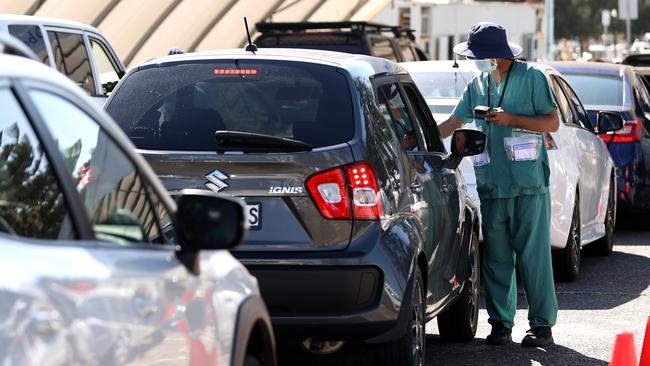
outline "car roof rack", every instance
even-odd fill
[[[256,30],[264,34],[270,34],[288,32],[300,32],[308,30],[350,30],[354,32],[369,34],[379,34],[385,32],[391,32],[397,38],[405,36],[412,40],[416,40],[413,34],[414,30],[397,26],[393,26],[377,23],[354,21],[344,21],[342,22],[260,22],[256,24]]]
[[[29,58],[36,61],[41,62],[37,55],[27,46],[21,41],[17,38],[5,32],[0,31],[0,53],[8,54],[13,55]]]

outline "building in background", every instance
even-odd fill
[[[396,24],[414,29],[417,43],[422,47],[431,59],[447,60],[453,58],[453,46],[459,42],[466,41],[469,29],[474,24],[481,21],[491,21],[506,27],[510,40],[519,44],[523,47],[522,57],[531,60],[536,60],[543,57],[542,27],[543,13],[543,4],[535,1],[530,1],[523,3],[513,3],[496,1],[490,2],[477,2],[469,0],[393,0],[378,15],[374,17],[372,21],[389,24]]]

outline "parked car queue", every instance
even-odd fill
[[[309,352],[324,354],[338,350],[346,340],[361,340],[371,345],[376,364],[420,365],[424,363],[424,323],[437,316],[442,339],[470,341],[476,331],[480,280],[478,234],[480,223],[475,202],[468,196],[458,166],[462,158],[483,150],[486,136],[471,130],[457,131],[477,147],[469,150],[443,145],[428,106],[408,73],[394,63],[365,56],[295,49],[251,52],[236,50],[170,56],[153,60],[129,71],[114,90],[105,107],[150,164],[167,189],[176,196],[181,214],[183,203],[214,226],[225,224],[215,218],[225,217],[208,203],[205,193],[183,190],[187,188],[228,192],[245,199],[245,211],[235,210],[250,229],[243,245],[231,251],[257,277],[279,340],[299,340]],[[188,318],[157,322],[187,333],[189,354],[222,364],[274,364],[273,337],[261,307],[261,329],[252,326],[251,337],[233,341],[233,321],[241,312],[214,319],[214,308],[191,313],[196,307],[180,305]],[[179,241],[181,249],[174,254],[191,277],[197,256],[182,250],[183,246],[215,249],[216,237],[224,249],[239,240],[224,240],[237,224],[232,221],[212,233],[184,235],[184,219],[155,212],[140,221],[122,207],[106,205],[105,221],[88,223],[77,217],[72,227],[90,239],[127,244],[147,241],[146,228],[158,227],[160,234],[147,245]],[[147,350],[170,339],[170,327],[146,330],[107,312],[102,330],[114,343],[106,349],[108,363],[127,364],[132,360],[165,355]],[[73,288],[105,307],[114,304],[135,307],[135,313],[158,316],[165,303],[168,309],[205,294],[201,291],[162,301],[154,295],[165,291],[137,286],[124,299],[111,299],[121,284],[96,292],[93,279]],[[76,168],[72,172],[76,185],[91,185],[107,172],[99,165],[76,166],[87,145],[81,137],[61,150],[65,163]],[[614,218],[611,182],[598,200],[596,231],[611,248],[607,217]],[[568,100],[573,114],[581,105],[553,68],[545,68],[549,77],[559,80],[553,95]],[[570,253],[579,257],[582,204],[573,199],[571,228],[579,230]],[[76,357],[87,357],[91,346],[64,337],[63,347]],[[218,334],[222,349],[191,342],[201,332]],[[21,347],[26,358],[36,353],[26,345],[43,343],[26,342],[0,353],[9,358]],[[616,116],[604,114],[599,131],[616,129]],[[144,89],[159,91],[137,105],[132,102]],[[97,306],[64,308],[74,317]],[[163,194],[128,181],[150,197]],[[93,201],[86,198],[99,190],[80,190],[82,204]],[[50,309],[65,309],[46,291]],[[191,327],[195,317],[213,319],[206,325]],[[167,73],[180,64],[192,71],[185,74]],[[605,172],[611,167],[611,159],[600,150]],[[107,155],[113,148],[85,150],[90,158],[98,150]],[[8,236],[30,237],[15,231],[8,221]],[[116,136],[121,151],[134,149]],[[564,147],[570,139],[558,137],[551,141]],[[562,112],[565,123],[584,124],[582,119],[571,120]],[[38,112],[27,111],[28,119],[38,120]],[[142,181],[155,185],[156,179],[148,175]],[[80,200],[67,190],[66,200]],[[256,294],[254,279],[247,291]],[[66,249],[75,243],[56,243]],[[207,263],[217,264],[216,253]],[[67,141],[55,134],[55,143]],[[108,254],[87,252],[100,258]],[[57,148],[50,146],[46,158]],[[93,221],[102,214],[91,214]]]

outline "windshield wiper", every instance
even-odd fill
[[[299,140],[263,134],[235,131],[215,131],[215,137],[217,145],[217,151],[245,151],[258,152],[281,151],[291,152],[298,151],[309,151],[313,149],[312,145]]]

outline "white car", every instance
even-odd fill
[[[261,297],[257,281],[227,250],[240,242],[245,232],[244,206],[241,200],[202,190],[182,190],[175,202],[120,128],[70,80],[39,62],[31,51],[16,39],[0,31],[0,243],[0,365],[118,365],[151,364],[243,366],[276,366],[275,342],[268,312]]]
[[[125,69],[111,45],[97,28],[82,23],[53,18],[22,15],[0,14],[0,31],[8,33],[19,39],[29,47],[43,63],[59,71],[74,81],[90,96],[97,105],[101,107],[119,80],[125,74]]]
[[[616,216],[616,178],[615,167],[605,144],[598,136],[591,124],[587,113],[574,92],[559,72],[549,66],[537,64],[547,77],[553,96],[558,104],[561,122],[558,131],[544,135],[548,154],[551,173],[550,188],[552,212],[551,223],[551,244],[553,251],[554,274],[558,280],[571,281],[578,276],[582,246],[590,243],[596,252],[606,255],[611,254],[613,246],[613,233]],[[466,85],[478,72],[471,61],[433,61],[400,63],[410,74],[425,97],[435,118],[438,123],[445,121],[451,113]],[[469,160],[460,165],[467,182],[468,192],[479,203],[473,166]],[[603,122],[612,121],[611,125],[599,128],[602,133],[619,129],[623,118],[617,114],[603,113],[599,117]]]

